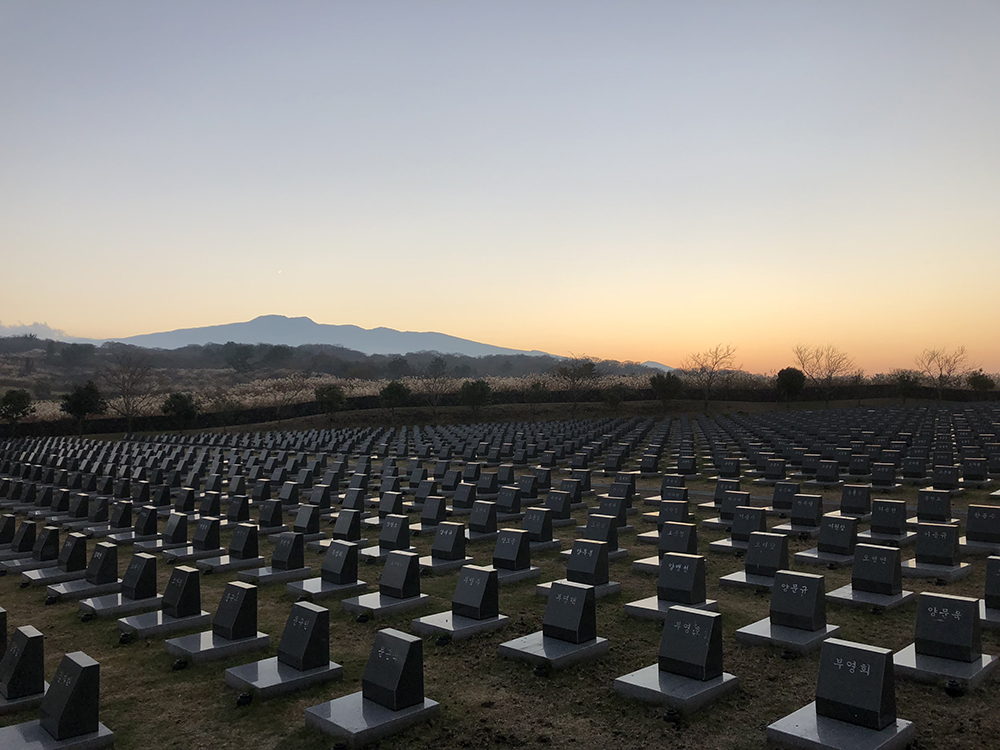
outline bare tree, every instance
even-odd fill
[[[968,356],[965,346],[960,346],[950,353],[946,346],[938,349],[926,349],[915,358],[915,363],[921,373],[926,376],[937,389],[939,401],[943,399],[943,389],[958,382],[964,373],[963,366]]]
[[[101,377],[111,389],[113,398],[107,401],[108,408],[126,420],[126,436],[131,438],[135,418],[146,412],[153,404],[155,398],[157,383],[147,356],[140,349],[123,345],[107,345],[109,349],[100,372]]]
[[[811,346],[803,345],[797,345],[793,350],[798,366],[813,383],[817,387],[823,392],[827,407],[839,379],[849,374],[864,376],[862,371],[852,372],[854,364],[853,358],[832,344]]]
[[[571,415],[575,417],[578,404],[584,387],[592,384],[601,376],[595,360],[585,357],[573,356],[564,360],[563,364],[552,369],[551,375],[566,386],[565,390],[571,399]]]
[[[682,368],[695,386],[702,391],[704,406],[707,413],[711,391],[740,368],[735,363],[736,347],[730,344],[719,344],[706,351],[689,355],[682,363]]]
[[[429,363],[423,375],[423,392],[432,410],[432,414],[436,414],[443,396],[453,387],[454,383],[448,375],[448,366],[446,360],[440,356],[436,356]]]

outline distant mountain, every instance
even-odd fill
[[[647,361],[642,363],[642,366],[660,370],[666,372],[672,372],[675,368],[668,366],[658,362],[652,361]]]
[[[223,344],[229,341],[247,344],[263,343],[296,346],[311,344],[323,344],[339,346],[368,354],[404,354],[422,351],[435,351],[445,354],[459,354],[474,357],[490,355],[524,355],[545,356],[545,352],[516,350],[477,342],[435,332],[404,332],[388,328],[365,329],[352,325],[337,325],[319,324],[307,317],[290,318],[282,315],[264,315],[251,321],[108,339],[147,348],[175,349],[190,345]]]

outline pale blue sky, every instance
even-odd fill
[[[964,344],[987,369],[1000,370],[996,329],[1000,314],[1000,4],[993,2],[393,2],[5,2],[0,11],[0,241],[4,275],[15,282],[0,298],[0,323],[43,321],[79,336],[116,336],[249,319],[260,314],[308,315],[319,322],[437,331],[516,348],[668,362],[721,341],[738,344],[744,365],[761,372],[786,365],[794,343],[837,343],[870,371],[908,365],[922,347]]]

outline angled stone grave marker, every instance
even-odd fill
[[[828,601],[851,606],[878,607],[885,610],[889,610],[915,600],[915,592],[902,589],[901,551],[894,547],[859,544],[855,549],[855,557],[852,569],[852,582],[827,594]]]
[[[234,528],[227,554],[197,560],[196,567],[207,575],[217,573],[262,568],[266,562],[259,554],[259,536],[257,526],[250,523],[240,523]]]
[[[670,607],[681,605],[708,611],[718,611],[718,604],[716,600],[706,598],[706,562],[703,556],[691,554],[670,552],[663,555],[659,562],[656,595],[625,604],[625,613],[642,619],[664,620]]]
[[[666,522],[660,530],[658,541],[658,554],[653,556],[636,560],[632,566],[633,571],[643,573],[658,574],[660,567],[660,556],[666,553],[675,552],[690,554],[698,554],[698,534],[696,525],[692,523],[686,523]]]
[[[979,600],[973,598],[923,592],[918,598],[915,642],[893,655],[895,671],[898,676],[931,683],[947,680],[955,680],[969,689],[975,689],[998,665],[998,657],[982,653]]]
[[[306,709],[305,720],[307,726],[344,740],[349,747],[358,747],[371,744],[435,717],[439,711],[439,704],[425,697],[423,687],[423,643],[421,638],[387,628],[378,632],[362,679],[362,690],[322,704]]]
[[[429,596],[420,592],[420,577],[419,558],[416,553],[404,551],[393,551],[387,556],[379,583],[379,591],[342,600],[342,606],[345,612],[372,617],[381,617],[411,610],[424,605],[429,600]]]
[[[531,507],[526,509],[522,522],[522,528],[528,531],[532,553],[537,553],[560,549],[562,541],[553,538],[553,513],[551,509],[543,507]]]
[[[689,714],[717,700],[738,688],[738,678],[723,671],[722,632],[721,614],[680,606],[673,606],[666,612],[657,663],[615,679],[614,688],[619,694],[657,705],[667,705],[682,713]]]
[[[473,561],[472,557],[466,555],[465,524],[456,522],[443,522],[438,525],[431,548],[431,555],[419,558],[421,573],[439,574],[457,570]]]
[[[536,585],[536,595],[549,596],[554,583],[566,581],[593,586],[595,590],[595,598],[599,599],[619,593],[621,589],[621,583],[609,580],[609,556],[608,543],[600,540],[576,539],[574,543],[567,561],[567,571],[566,578],[555,582],[548,582]]]
[[[498,534],[492,560],[493,566],[497,571],[499,585],[504,585],[531,578],[536,578],[540,576],[540,568],[531,565],[530,544],[530,537],[528,531],[517,529],[503,529]]]
[[[125,641],[132,637],[143,638],[191,629],[201,628],[211,623],[211,614],[201,609],[200,578],[198,570],[187,566],[177,566],[173,570],[164,592],[159,611],[149,612],[118,619],[118,627]]]
[[[502,657],[515,659],[553,670],[560,670],[576,664],[596,659],[608,651],[610,645],[607,640],[596,636],[596,598],[593,586],[568,582],[554,582],[548,597],[541,631],[499,645],[498,653]]]
[[[872,505],[872,516],[869,530],[858,534],[859,542],[885,546],[892,546],[901,547],[916,542],[916,533],[906,529],[906,502],[901,500],[874,499]]]
[[[772,645],[800,653],[808,653],[819,649],[825,639],[836,636],[841,628],[826,623],[825,581],[823,576],[784,570],[776,573],[771,600],[769,617],[735,631],[737,641],[753,645]]]
[[[156,592],[156,558],[148,553],[136,553],[130,562],[121,580],[121,592],[82,599],[79,604],[79,611],[85,622],[93,617],[121,616],[159,608],[163,597]]]
[[[378,561],[384,561],[391,551],[406,551],[415,552],[416,548],[410,545],[410,529],[408,516],[401,514],[390,514],[385,517],[380,532],[378,545],[362,549],[361,553],[362,559],[370,563]]]
[[[795,554],[794,561],[801,564],[834,566],[851,565],[854,559],[854,551],[857,541],[857,518],[834,513],[823,515],[818,540],[818,546]]]
[[[780,747],[820,750],[902,750],[913,741],[914,724],[896,717],[895,684],[890,650],[833,638],[823,642],[815,701],[767,727],[767,741]]]
[[[509,624],[509,618],[499,613],[498,584],[496,569],[466,564],[461,570],[452,599],[452,605],[449,611],[414,619],[411,623],[411,628],[418,636],[443,635],[455,640],[462,640],[483,632],[497,630]]]
[[[237,575],[238,580],[256,585],[265,585],[273,583],[286,583],[290,581],[302,580],[310,577],[312,573],[312,568],[305,565],[305,542],[303,534],[294,532],[285,532],[280,534],[272,556],[271,565],[258,568],[240,571]]]
[[[710,543],[709,547],[710,551],[724,553],[740,553],[745,552],[749,544],[750,537],[754,532],[767,532],[766,511],[762,508],[746,506],[738,506],[735,510],[731,527],[731,538],[720,540]]]
[[[966,535],[960,537],[959,542],[960,552],[964,554],[986,554],[990,555],[1000,553],[1000,509],[996,506],[991,506],[970,504],[967,509],[967,520]]]
[[[358,562],[359,544],[339,540],[334,540],[326,547],[320,576],[286,584],[286,591],[296,597],[310,601],[317,601],[325,598],[344,597],[367,589],[367,583],[358,579]]]
[[[188,515],[183,513],[171,512],[168,517],[162,535],[157,539],[146,541],[137,541],[134,545],[135,551],[153,553],[187,546],[188,526]]]
[[[121,581],[118,577],[118,549],[115,545],[105,542],[96,544],[83,579],[74,580],[48,585],[46,591],[46,603],[53,603],[61,601],[78,601],[82,599],[120,592]]]
[[[953,582],[971,574],[972,568],[970,563],[960,562],[959,529],[957,525],[948,524],[920,523],[917,528],[917,536],[915,557],[904,561],[902,565],[902,576],[912,578],[933,578]]]
[[[329,609],[307,602],[300,602],[293,605],[279,643],[277,656],[227,669],[225,673],[226,684],[241,691],[248,692],[264,700],[298,691],[319,683],[333,681],[342,677],[343,667],[329,659],[330,642],[329,637]]]
[[[772,588],[778,571],[789,569],[788,539],[786,535],[763,532],[752,532],[750,537],[743,570],[720,577],[720,585],[741,588]]]
[[[794,497],[791,511],[789,512],[790,523],[776,525],[770,530],[774,533],[814,538],[819,535],[822,515],[823,515],[823,499],[821,495],[799,494]]]
[[[212,623],[212,630],[167,640],[164,645],[166,652],[181,661],[197,663],[221,659],[241,653],[268,648],[270,641],[269,635],[257,631],[257,586],[238,581],[227,584]]]
[[[0,715],[4,715],[28,708],[33,708],[39,706],[49,686],[44,679],[44,638],[42,633],[32,626],[23,626],[16,629],[0,662]]]
[[[191,545],[165,550],[162,555],[168,563],[189,562],[202,559],[222,556],[226,552],[221,547],[221,522],[218,517],[210,516],[201,516],[197,523]]]

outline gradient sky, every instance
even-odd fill
[[[1000,4],[990,1],[585,2],[581,0],[505,2],[60,2],[3,0],[0,14],[0,323],[44,322],[78,337],[110,337],[245,320],[263,314],[307,315],[318,322],[440,331],[501,346],[678,364],[686,354],[721,342],[739,345],[739,363],[759,373],[790,365],[793,345],[835,343],[871,373],[909,365],[922,348],[965,344],[974,364],[1000,372]]]

